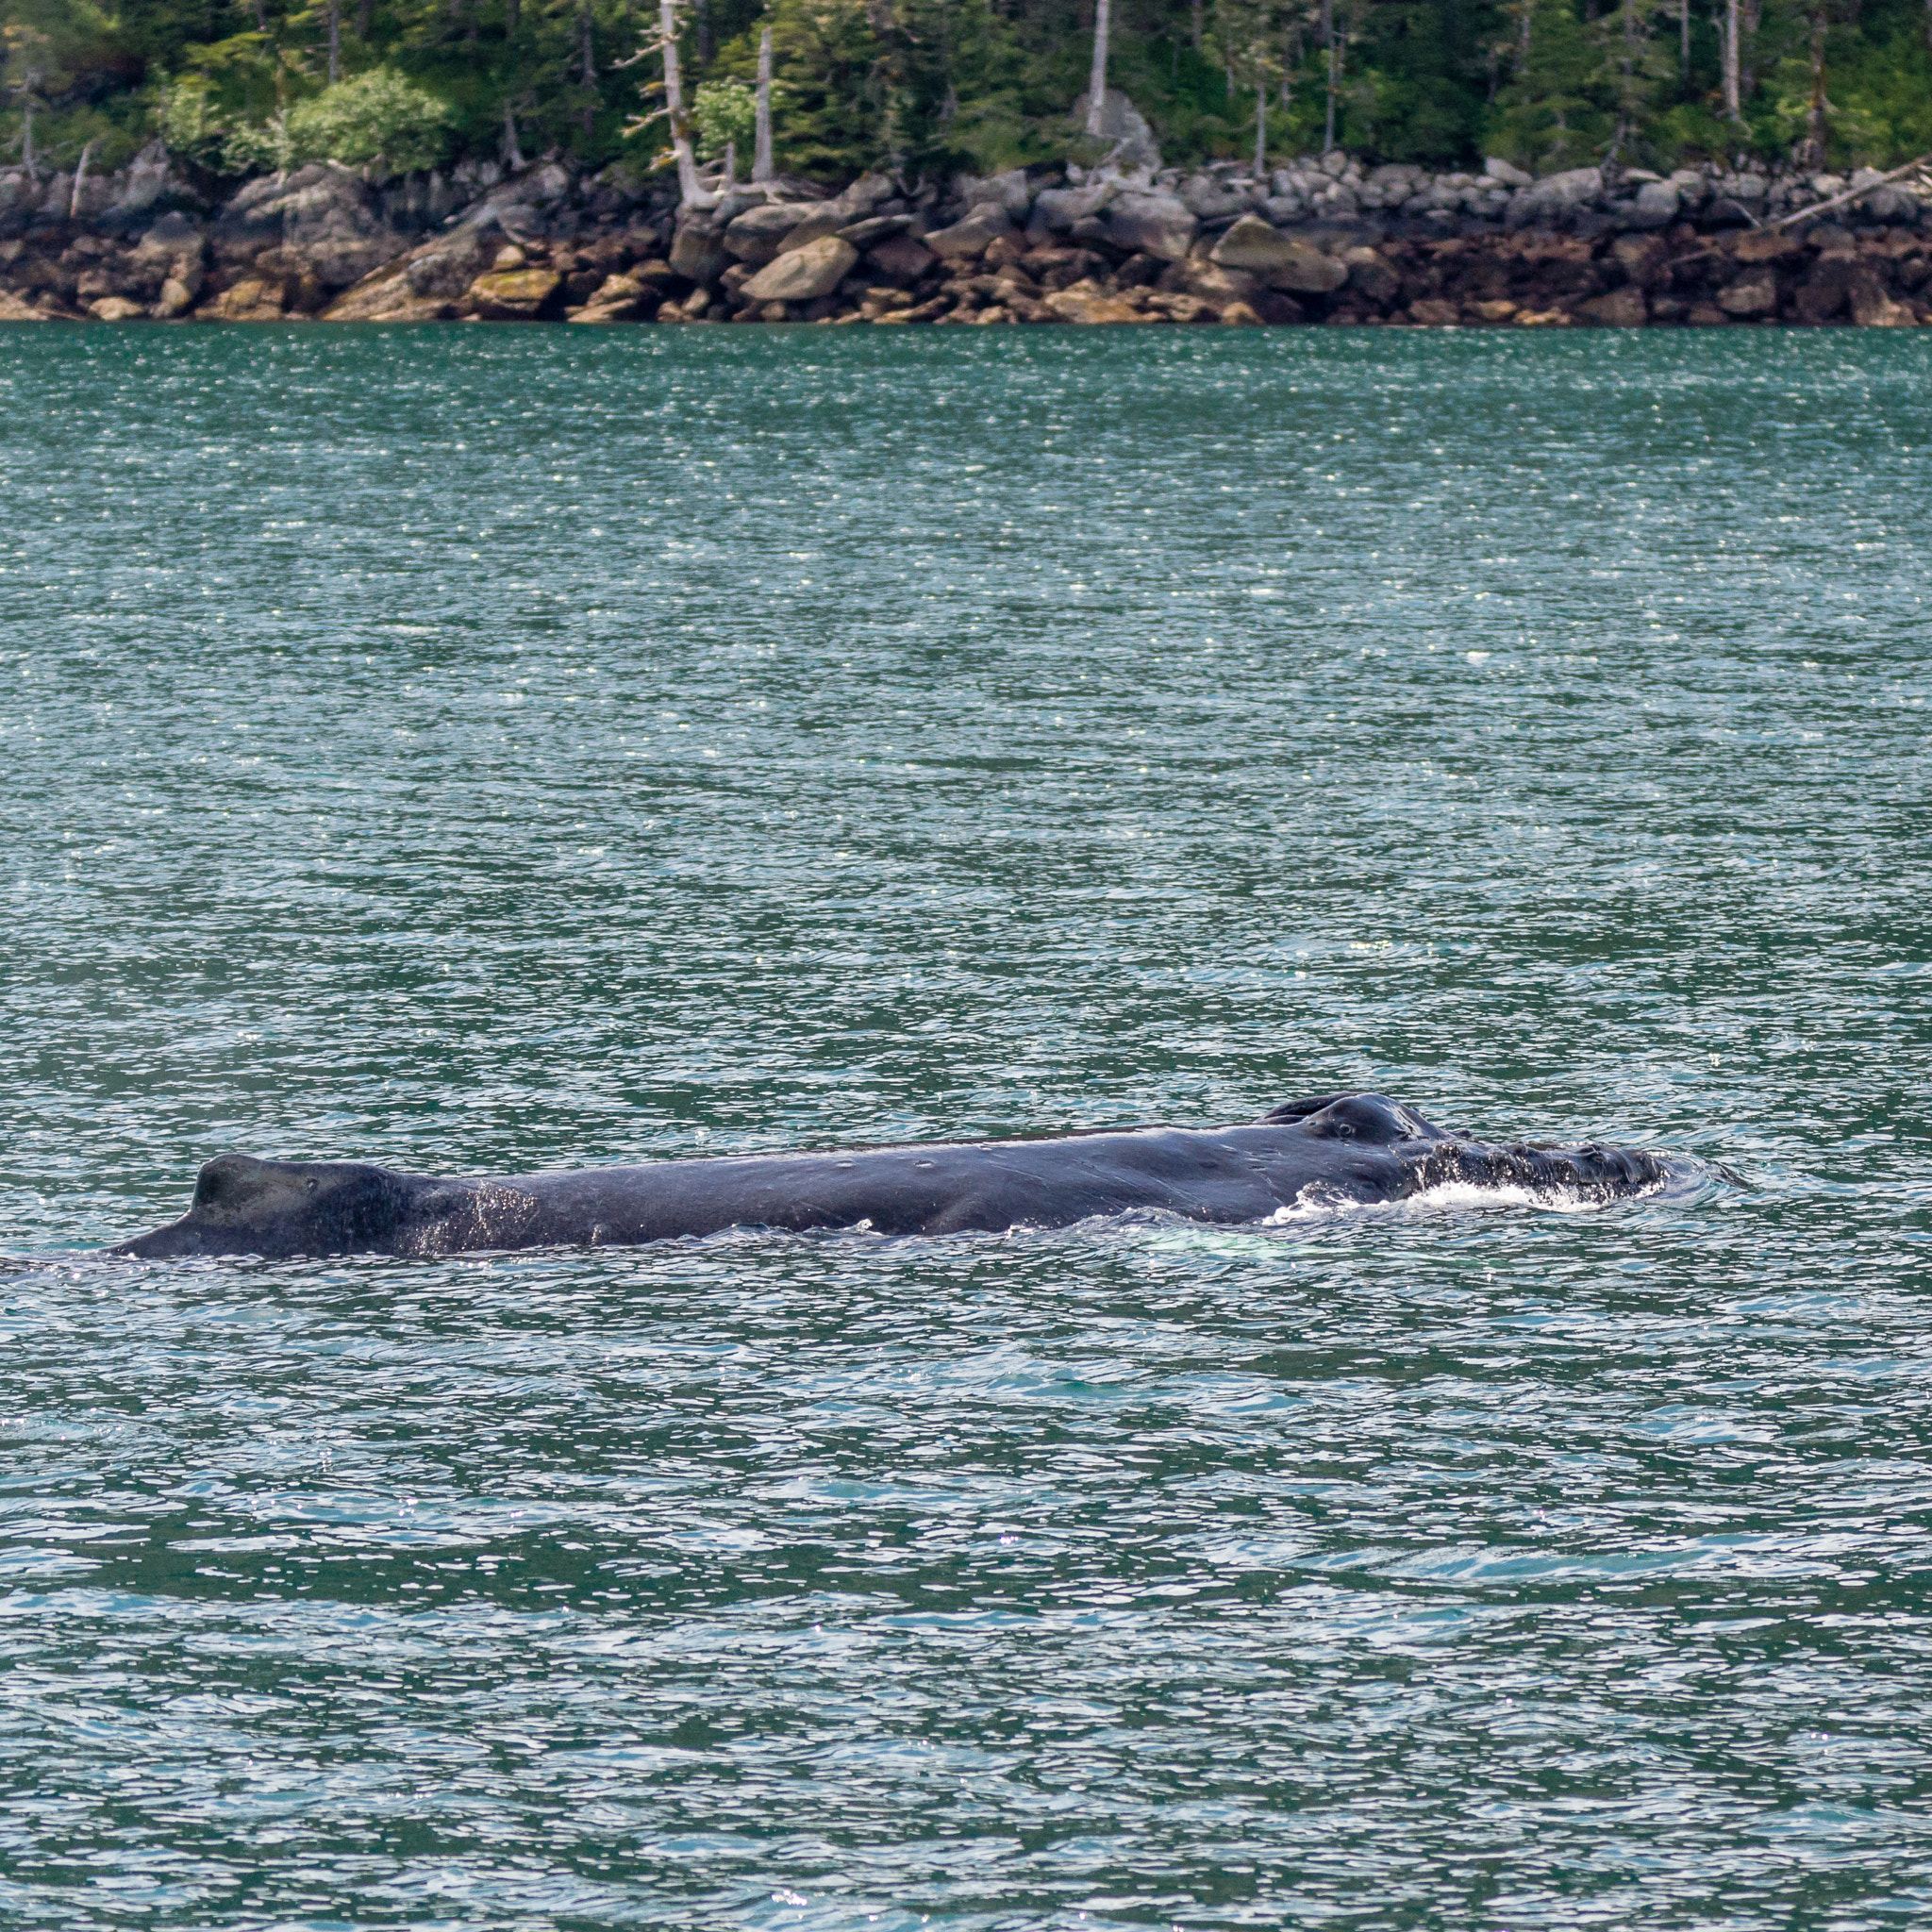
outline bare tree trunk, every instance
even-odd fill
[[[1725,0],[1725,14],[1723,29],[1723,86],[1725,114],[1734,122],[1741,121],[1741,97],[1740,73],[1740,0]]]
[[[334,85],[341,79],[341,0],[329,0],[327,56],[327,79],[329,85]]]
[[[1192,0],[1191,14],[1191,37],[1193,48],[1197,55],[1202,52],[1204,33],[1204,0]],[[1932,0],[1928,0],[1928,8],[1932,8]]]
[[[1256,138],[1254,171],[1257,179],[1266,174],[1266,132],[1267,89],[1264,66],[1257,74],[1257,86]]]
[[[509,98],[506,97],[504,108],[505,125],[504,147],[505,166],[514,173],[522,171],[525,163],[520,149],[515,121]]]
[[[690,206],[699,199],[701,192],[684,107],[676,39],[676,23],[674,0],[659,0],[660,30],[664,65],[665,93],[679,183],[680,206]]]
[[[1326,56],[1326,108],[1323,153],[1332,152],[1335,142],[1337,76],[1334,0],[1321,0],[1320,30]]]
[[[505,27],[506,45],[515,45],[520,30],[520,0],[506,0]]]
[[[1688,81],[1690,74],[1690,0],[1679,0],[1680,55],[1680,81]]]
[[[736,187],[735,175],[737,159],[735,139],[727,139],[724,157],[723,186],[723,192],[728,195]]]
[[[40,78],[39,75],[30,73],[26,76],[22,92],[24,108],[23,165],[30,182],[37,180],[37,166],[33,144],[33,130],[34,89]]]
[[[596,88],[596,71],[593,58],[592,22],[589,0],[580,0],[578,15],[581,40],[581,84],[586,92],[582,112],[583,132],[587,142],[592,137],[597,102]]]
[[[1826,24],[1824,5],[1820,4],[1812,14],[1810,44],[1811,89],[1807,146],[1808,164],[1816,170],[1825,166],[1826,110]]]
[[[1109,25],[1109,0],[1096,0],[1091,70],[1088,110],[1085,130],[1090,137],[1099,138],[1102,130],[1102,117],[1106,94]]]
[[[81,211],[82,197],[89,164],[95,143],[91,138],[84,145],[77,163],[70,197],[69,220],[77,219]]]
[[[757,75],[755,151],[751,179],[756,183],[770,181],[774,175],[771,103],[773,55],[773,32],[767,25],[761,34]]]

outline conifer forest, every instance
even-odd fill
[[[516,162],[547,152],[641,175],[665,164],[663,19],[671,20],[700,158],[750,151],[754,79],[769,32],[774,158],[784,171],[829,180],[883,161],[932,174],[980,173],[1078,154],[1096,27],[1094,0],[682,0],[671,10],[645,0],[1,0],[0,166],[114,168],[158,141],[177,162],[220,182],[323,157],[392,173],[481,157]],[[1607,161],[1655,169],[1751,158],[1885,168],[1932,147],[1932,0],[1103,0],[1108,79],[1147,118],[1169,163],[1246,155],[1294,156],[1341,147],[1368,159],[1456,168],[1495,155],[1539,174]]]

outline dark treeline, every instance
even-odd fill
[[[1148,117],[1169,162],[1255,154],[1257,118],[1271,157],[1343,146],[1367,158],[1455,167],[1493,153],[1541,172],[1612,159],[1651,169],[1740,157],[1888,166],[1932,147],[1932,0],[1112,0],[1108,77]],[[112,168],[155,139],[215,180],[324,156],[398,170],[479,158],[518,162],[556,149],[588,164],[658,165],[663,145],[658,5],[641,0],[0,0],[5,65],[0,165]],[[810,176],[842,176],[885,158],[926,170],[990,170],[1081,152],[1070,111],[1087,85],[1094,26],[1092,0],[679,0],[676,27],[701,153],[747,152],[759,36],[773,32],[777,164]]]

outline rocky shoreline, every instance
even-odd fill
[[[489,164],[382,183],[328,162],[255,180],[212,208],[156,152],[119,174],[75,180],[0,173],[0,320],[278,322],[554,321],[574,324],[1321,324],[1441,326],[1932,325],[1932,187],[1859,177],[1577,170],[1534,180],[1498,160],[1477,175],[1366,166],[1336,154],[1256,175],[1231,163],[1192,171],[1095,171],[1058,165],[938,185],[869,174],[834,193],[801,180],[708,188],[701,207],[677,207],[673,191],[546,161],[508,178]]]

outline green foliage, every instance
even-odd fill
[[[454,114],[446,105],[391,68],[378,67],[332,86],[314,97],[300,102],[287,114],[287,131],[292,151],[297,159],[326,158],[355,165],[381,159],[392,173],[425,169],[437,165],[446,155]]]
[[[158,133],[183,158],[224,175],[324,156],[401,169],[503,150],[508,106],[526,158],[557,147],[591,165],[630,155],[621,137],[662,75],[656,56],[624,65],[656,20],[644,0],[340,0],[340,82],[326,84],[326,0],[0,0],[0,139],[17,152],[30,98],[37,152],[47,165],[68,165],[90,138],[104,167]],[[1808,0],[1760,0],[1748,53],[1747,127],[1723,119],[1712,6],[1698,0],[1689,72],[1680,67],[1676,0],[1332,0],[1337,139],[1367,158],[1468,166],[1493,152],[1547,172],[1618,158],[1660,168],[1706,155],[1785,157],[1805,135],[1810,108]],[[829,179],[890,159],[929,176],[1047,161],[1080,150],[1069,109],[1087,85],[1093,0],[706,0],[715,52],[701,60],[693,3],[683,6],[681,48],[699,151],[714,160],[730,142],[748,158],[758,32],[769,25],[774,37],[774,145],[781,169]],[[1114,0],[1109,83],[1128,92],[1174,163],[1253,155],[1257,91],[1267,94],[1267,150],[1272,158],[1314,151],[1323,140],[1331,72],[1321,0]],[[1835,8],[1827,48],[1828,142],[1832,165],[1892,164],[1932,147],[1932,73],[1925,0],[1823,0]]]
[[[756,136],[756,93],[752,87],[736,78],[702,82],[696,87],[691,109],[695,152],[701,159],[711,160],[723,158],[728,146],[733,146],[741,158],[750,158]]]

